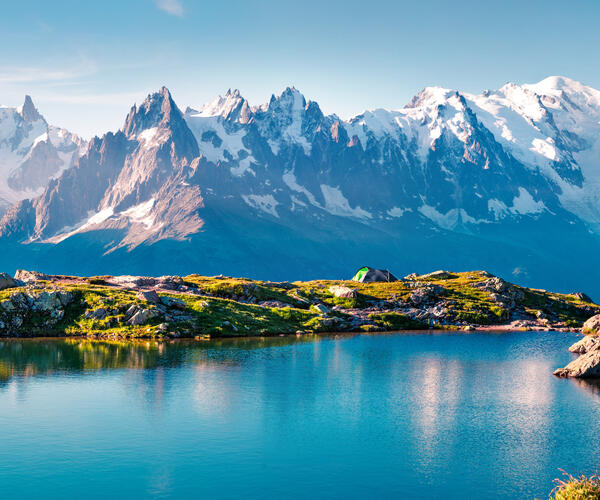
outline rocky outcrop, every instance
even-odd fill
[[[600,333],[600,314],[597,314],[587,320],[583,325],[582,329],[583,333]]]
[[[73,302],[73,296],[70,292],[62,290],[48,291],[37,291],[33,290],[28,292],[13,292],[8,299],[0,301],[0,334],[9,335],[18,333],[19,329],[26,326],[25,336],[36,334],[56,325],[65,316],[65,308]]]
[[[553,374],[560,377],[591,378],[596,378],[600,377],[600,350],[595,350],[583,354],[563,368],[558,369]]]
[[[561,377],[586,378],[600,378],[600,336],[594,335],[588,335],[583,338],[569,347],[569,352],[580,354],[578,358],[574,360],[565,367],[555,371],[554,375]],[[588,322],[595,318],[600,318],[600,315],[589,319]]]
[[[579,354],[583,354],[587,352],[600,349],[600,336],[592,335],[587,335],[582,339],[570,346],[569,349],[570,352]]]

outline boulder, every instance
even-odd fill
[[[44,291],[31,296],[32,302],[32,309],[36,311],[45,312],[49,312],[62,307],[62,304],[60,300],[57,292],[50,292]]]
[[[158,287],[170,290],[176,290],[184,284],[184,280],[179,276],[162,276],[157,278],[157,282],[155,286]]]
[[[159,316],[159,312],[154,309],[141,309],[134,314],[128,321],[128,324],[133,325],[140,325],[144,324],[153,319]]]
[[[595,350],[598,350],[600,347],[600,336],[588,335],[583,338],[569,347],[569,351],[573,353],[582,354]]]
[[[97,319],[101,320],[105,318],[107,316],[107,312],[105,308],[100,307],[93,310],[89,310],[85,312],[84,317],[87,319]]]
[[[2,290],[19,286],[19,283],[9,275],[5,273],[0,273],[0,290]]]
[[[258,305],[263,307],[278,308],[286,308],[293,307],[289,304],[281,301],[275,300],[269,300],[267,301],[262,301],[258,303]]]
[[[167,307],[172,307],[180,309],[184,309],[186,308],[186,304],[185,303],[182,299],[170,297],[168,296],[163,296],[159,298],[161,299],[160,300],[163,305]]]
[[[19,281],[26,282],[32,282],[46,280],[50,280],[50,276],[46,274],[34,271],[17,270],[14,278]]]
[[[593,300],[586,294],[582,292],[576,292],[572,294],[575,297],[579,300],[588,303],[593,303]]]
[[[161,302],[161,299],[155,290],[142,290],[137,293],[137,298],[152,304],[157,304]]]
[[[457,276],[447,271],[442,270],[438,270],[424,275],[422,275],[418,278],[424,279],[427,278],[442,279],[446,279],[455,277]]]
[[[330,309],[326,306],[324,304],[318,303],[319,304],[315,304],[311,307],[314,309],[318,312],[322,314],[326,314],[330,312]]]
[[[347,298],[351,299],[356,298],[357,294],[356,289],[350,288],[346,286],[339,286],[335,285],[330,287],[329,286],[329,290],[335,297],[342,298]]]
[[[598,315],[593,316],[586,321],[583,325],[582,329],[583,333],[600,333],[600,314],[596,314]]]
[[[429,301],[437,295],[443,291],[443,288],[437,285],[431,285],[418,288],[412,292],[409,300],[411,304],[416,305],[420,305]]]
[[[596,378],[600,377],[600,350],[595,350],[584,354],[583,354],[563,368],[558,369],[553,374],[560,377],[591,378]]]

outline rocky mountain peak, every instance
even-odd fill
[[[126,119],[123,127],[123,131],[127,137],[133,137],[145,130],[155,127],[161,127],[168,126],[171,122],[183,120],[181,112],[173,100],[170,92],[164,85],[159,91],[149,95],[139,107],[133,106],[130,111]]]
[[[186,111],[186,115],[196,115],[200,117],[221,117],[230,121],[237,121],[241,123],[248,123],[252,117],[252,112],[246,99],[243,97],[238,89],[233,90],[229,89],[224,96],[219,95],[212,101],[204,105],[199,113],[189,107]]]
[[[33,122],[38,120],[43,119],[34,104],[30,96],[26,94],[23,106],[21,108],[20,113],[23,118],[26,122]]]

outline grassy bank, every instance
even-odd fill
[[[462,328],[474,325],[501,325],[517,319],[537,325],[558,328],[580,327],[586,319],[600,312],[600,307],[577,295],[566,295],[519,287],[498,279],[484,272],[436,273],[388,283],[361,283],[346,281],[271,282],[238,278],[191,275],[177,279],[170,289],[142,283],[128,288],[120,285],[110,276],[86,278],[55,276],[30,281],[25,285],[0,291],[0,319],[4,328],[0,330],[4,336],[91,336],[127,338],[146,337],[248,336],[333,331],[382,331],[429,328]],[[38,302],[51,302],[57,293],[69,294],[68,304],[62,307],[57,299],[59,311]],[[154,301],[142,296],[140,291],[157,291]]]

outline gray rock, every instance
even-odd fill
[[[262,301],[257,304],[261,306],[263,307],[278,308],[286,308],[292,307],[291,305],[280,301],[274,300],[270,300],[266,301]]]
[[[140,309],[140,307],[136,304],[132,304],[126,311],[127,316],[131,316],[130,317],[136,314]]]
[[[157,304],[161,302],[161,298],[159,296],[156,291],[152,290],[142,290],[137,293],[137,298],[152,304]]]
[[[36,311],[44,312],[48,312],[62,307],[62,304],[60,300],[57,292],[49,292],[45,291],[31,296],[32,300],[33,300],[32,309]]]
[[[561,377],[590,378],[596,378],[600,377],[600,350],[595,350],[584,354],[583,354],[563,368],[559,369],[554,372],[554,375]]]
[[[149,321],[159,316],[161,314],[157,310],[153,309],[142,309],[138,311],[129,319],[128,324],[133,325],[140,325],[145,324]]]
[[[569,351],[573,353],[583,354],[590,351],[596,350],[600,348],[600,336],[588,335],[583,338],[569,347]]]
[[[593,316],[586,321],[583,325],[582,330],[583,333],[600,333],[600,314],[596,314],[598,315]]]
[[[105,308],[100,307],[93,310],[88,310],[83,316],[87,319],[97,319],[101,320],[107,317],[107,312]]]
[[[43,281],[50,280],[50,276],[46,274],[35,271],[17,270],[15,274],[15,279],[26,283],[38,281]]]
[[[582,292],[576,292],[571,295],[575,296],[578,299],[584,302],[591,303],[593,303],[593,300],[586,294]]]
[[[326,314],[330,312],[330,309],[326,306],[324,304],[318,303],[319,304],[315,304],[311,307],[313,308],[318,312],[322,314]]]
[[[418,277],[422,279],[425,278],[446,279],[456,276],[454,275],[448,271],[440,270],[423,275],[422,275]]]
[[[157,279],[157,283],[155,286],[170,290],[178,290],[181,285],[185,284],[183,278],[176,276],[162,276]]]
[[[0,290],[2,290],[19,286],[19,283],[9,275],[5,273],[0,273]]]
[[[329,286],[329,290],[335,297],[342,298],[356,298],[357,294],[356,289],[351,288],[344,286],[339,286],[335,285],[330,287]]]
[[[164,306],[172,308],[184,309],[186,308],[186,304],[185,303],[182,299],[170,297],[168,296],[161,296],[160,300]]]

